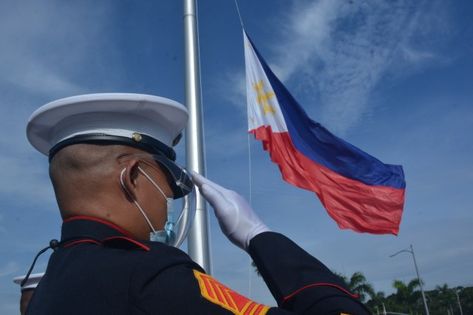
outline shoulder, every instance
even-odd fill
[[[188,255],[180,249],[156,242],[143,241],[139,241],[126,237],[119,236],[106,239],[101,242],[103,246],[110,255],[116,254],[134,261],[141,265],[148,265],[152,264],[152,266],[165,268],[169,265],[194,263]]]
[[[135,302],[138,308],[145,312],[152,312],[158,310],[166,314],[247,314],[262,315],[267,313],[269,307],[257,303],[247,298],[226,286],[211,276],[206,274],[200,269],[195,269],[189,266],[182,265],[165,270],[158,275],[144,287],[141,288],[140,295],[135,297]]]
[[[121,256],[126,260],[126,264],[131,267],[130,280],[130,288],[131,292],[142,292],[155,285],[159,282],[159,285],[166,285],[167,278],[173,279],[175,283],[182,282],[192,273],[187,271],[197,270],[204,273],[202,268],[196,263],[184,252],[180,249],[156,242],[141,242],[139,246],[127,244],[121,241],[105,244],[110,249],[119,251]]]

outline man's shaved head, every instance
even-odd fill
[[[165,192],[166,196],[172,197],[172,191],[168,183],[166,175],[154,160],[151,154],[131,146],[110,144],[105,145],[97,144],[73,144],[62,149],[55,154],[50,163],[49,171],[59,208],[63,219],[80,215],[91,216],[105,219],[122,227],[129,231],[136,237],[142,239],[149,237],[149,227],[144,219],[142,214],[136,207],[136,201],[144,208],[149,218],[157,228],[162,228],[166,219],[166,200],[140,171],[145,169]]]
[[[76,180],[83,179],[91,180],[91,176],[95,177],[101,174],[105,174],[110,170],[111,164],[121,155],[123,155],[125,146],[117,145],[76,144],[64,148],[54,156],[50,164],[50,176],[54,186],[58,186],[75,184],[66,177],[69,176],[74,176]]]
[[[66,209],[68,203],[79,203],[85,199],[90,200],[100,194],[106,194],[109,192],[112,179],[110,175],[114,173],[119,166],[117,162],[121,157],[141,151],[128,146],[118,145],[80,144],[74,144],[66,147],[60,150],[53,158],[50,163],[49,173],[56,195],[61,213],[74,210],[72,209]]]

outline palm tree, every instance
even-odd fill
[[[373,314],[379,314],[383,304],[386,304],[386,296],[384,292],[380,291],[378,291],[372,296],[370,300],[365,303],[366,306],[370,309]]]
[[[362,272],[356,272],[352,274],[349,280],[345,275],[340,274],[336,273],[343,281],[350,292],[359,295],[361,301],[364,302],[366,301],[368,297],[372,299],[376,295],[372,285],[368,282],[366,278]]]
[[[361,300],[361,301],[365,301],[368,297],[372,298],[376,295],[373,286],[369,283],[368,282],[365,276],[360,272],[356,272],[351,276],[350,281],[348,287],[352,292],[359,295]]]
[[[412,279],[407,285],[400,280],[394,280],[393,286],[397,291],[395,294],[395,299],[398,305],[404,305],[408,309],[409,313],[412,313],[420,308],[421,309],[422,305],[420,297],[421,297],[420,292],[416,288],[420,287],[420,281],[417,279]]]
[[[441,286],[436,286],[436,290],[437,296],[436,301],[437,299],[438,307],[439,309],[443,309],[448,312],[452,310],[453,306],[456,306],[456,296],[453,290],[454,289],[449,288],[447,284],[445,284]]]

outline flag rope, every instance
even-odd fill
[[[249,192],[249,198],[248,200],[251,207],[253,207],[252,202],[252,169],[251,148],[251,138],[250,140],[251,135],[249,132],[247,136],[248,152],[248,170]],[[248,280],[248,297],[251,298],[252,290],[252,260],[250,256],[249,259]]]
[[[248,178],[249,188],[248,197],[248,201],[251,207],[253,206],[252,189],[252,170],[251,147],[251,135],[249,132],[247,137],[248,153]],[[252,273],[253,271],[252,260],[250,256],[248,264],[248,297],[251,298],[252,294]],[[243,21],[237,0],[234,0],[235,5],[237,13],[240,23],[242,29],[245,30]]]
[[[237,12],[239,19],[242,29],[245,29],[244,26],[242,18],[240,12],[239,6],[237,0],[234,0]]]

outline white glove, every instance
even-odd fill
[[[192,172],[193,181],[198,187],[201,193],[214,209],[216,217],[223,232],[231,242],[243,249],[247,250],[250,240],[257,235],[266,231],[270,231],[268,227],[262,222],[244,198],[234,191],[226,189],[211,181],[197,173]]]

